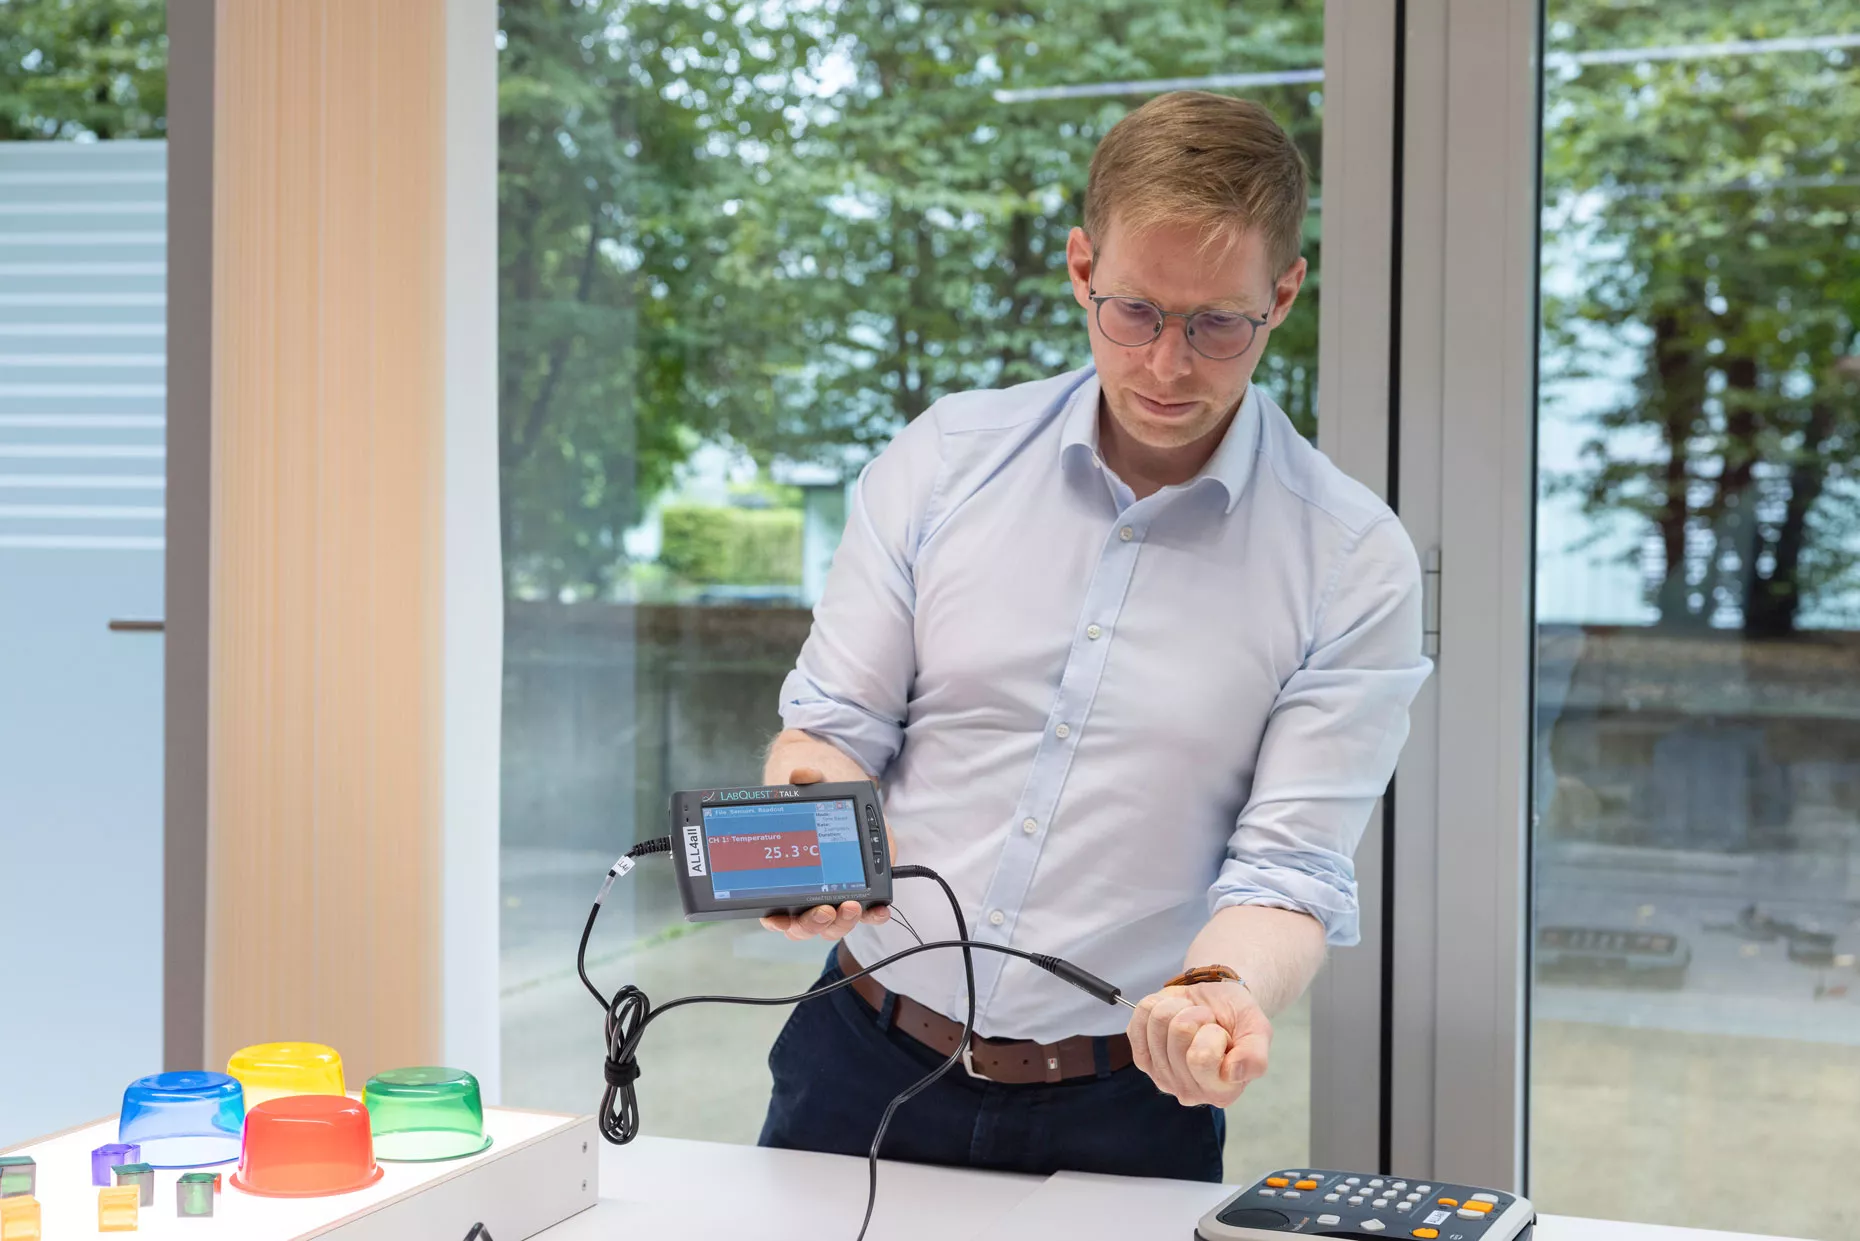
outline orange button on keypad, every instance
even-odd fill
[[[1493,1209],[1493,1204],[1484,1202],[1474,1201],[1468,1201],[1463,1208],[1483,1213],[1490,1213]]]
[[[1460,1204],[1458,1200],[1446,1197],[1442,1197],[1436,1200],[1439,1205],[1450,1207],[1458,1207]]]
[[[1275,1189],[1288,1187],[1291,1183],[1288,1178],[1280,1177],[1271,1177],[1266,1179],[1266,1185]]]
[[[1295,1188],[1306,1191],[1315,1190],[1318,1186],[1318,1181],[1308,1179],[1297,1182]]]
[[[1429,1239],[1438,1238],[1439,1234],[1437,1230],[1432,1228],[1422,1227],[1414,1230],[1412,1235],[1417,1238]]]

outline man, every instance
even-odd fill
[[[967,1063],[901,1109],[884,1148],[891,1157],[1043,1173],[1062,1169],[1219,1180],[1225,1108],[1267,1069],[1274,1014],[1305,990],[1331,944],[1357,940],[1358,910],[1351,856],[1406,737],[1408,706],[1430,668],[1421,651],[1421,581],[1412,545],[1390,510],[1310,447],[1250,377],[1307,275],[1298,251],[1307,193],[1306,167],[1291,140],[1258,105],[1201,92],[1157,97],[1113,127],[1093,156],[1081,227],[1067,241],[1068,274],[1089,329],[1092,367],[1008,390],[950,395],[908,426],[864,472],[810,637],[782,691],[783,730],[768,754],[766,781],[879,780],[896,858],[934,868],[954,887],[974,938],[1062,956],[1144,999],[1130,1018],[1020,961],[977,952],[977,1041]],[[959,952],[923,953],[795,1012],[770,1053],[775,1086],[762,1143],[864,1154],[885,1102],[953,1049],[967,1000]],[[764,921],[793,938],[838,941],[825,977],[837,978],[913,943],[888,910],[848,904]],[[933,884],[905,881],[893,900],[927,940],[955,934],[945,897]]]

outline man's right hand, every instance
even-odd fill
[[[792,940],[801,941],[818,937],[832,942],[842,938],[861,922],[876,924],[890,919],[889,906],[879,905],[864,909],[856,902],[848,901],[838,906],[822,905],[799,915],[769,915],[762,918],[761,923],[767,929],[784,933]]]
[[[796,941],[820,938],[833,942],[842,938],[861,922],[877,924],[890,920],[890,907],[882,905],[864,908],[856,902],[848,901],[837,906],[821,905],[798,915],[781,914],[765,916],[759,921],[767,929],[779,932]],[[822,772],[812,767],[797,767],[790,772],[788,783],[802,785],[822,782],[825,778]]]

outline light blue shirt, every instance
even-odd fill
[[[945,397],[909,425],[863,472],[810,635],[780,693],[783,724],[827,738],[879,779],[900,862],[928,864],[953,885],[974,937],[1065,957],[1140,998],[1178,972],[1189,943],[1215,910],[1243,903],[1303,910],[1319,920],[1335,945],[1359,937],[1353,853],[1407,735],[1409,704],[1432,666],[1421,654],[1421,579],[1412,544],[1389,508],[1303,440],[1277,405],[1252,385],[1218,450],[1196,478],[1139,500],[1098,455],[1099,381],[1090,367],[1041,382]],[[977,952],[978,1033],[1043,1041],[1123,1030],[1129,1010],[1099,1002],[1026,963]],[[924,953],[879,973],[885,985],[960,1020],[966,1000],[959,952]],[[946,898],[929,881],[906,880],[894,898],[926,940],[954,935]],[[913,942],[896,922],[858,928],[847,943],[867,963]]]

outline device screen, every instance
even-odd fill
[[[856,806],[852,799],[709,807],[702,811],[714,897],[719,900],[823,895],[864,889],[866,879]]]

